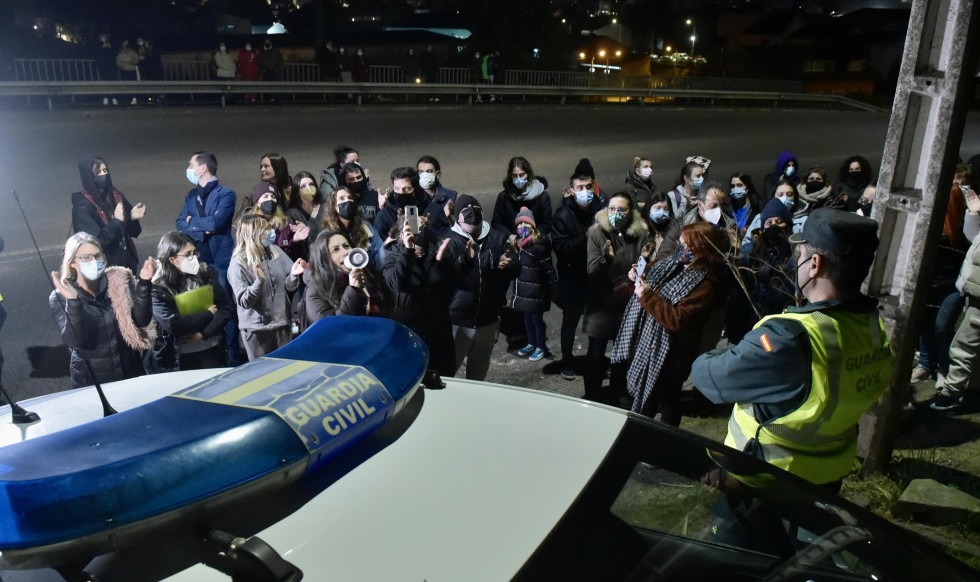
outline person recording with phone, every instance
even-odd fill
[[[419,218],[415,206],[407,206],[406,213],[392,229],[390,237],[396,239],[387,246],[383,272],[384,278],[393,296],[394,306],[391,318],[416,332],[429,347],[430,359],[429,368],[434,369],[444,376],[451,376],[455,371],[455,354],[449,310],[456,274],[453,262],[447,251],[450,242],[448,238],[438,241],[425,216]]]
[[[412,167],[398,167],[391,172],[392,189],[388,196],[387,202],[374,219],[374,228],[383,235],[387,235],[398,221],[399,217],[404,214],[406,206],[416,206],[418,215],[423,215],[427,213],[430,201],[425,192],[418,183],[418,172]],[[389,236],[385,243],[390,243],[393,239]]]
[[[323,317],[334,315],[355,315],[388,316],[390,312],[389,293],[382,279],[376,272],[367,252],[357,247],[352,247],[344,234],[335,230],[325,230],[320,233],[312,245],[310,261],[303,275],[306,286],[301,313],[300,328],[304,330]]]
[[[104,251],[106,266],[123,266],[136,273],[139,269],[139,259],[134,241],[142,232],[140,221],[145,213],[145,206],[141,203],[133,205],[114,187],[105,158],[91,155],[83,158],[78,163],[83,190],[72,194],[72,228],[75,233],[86,232],[95,237]]]
[[[54,289],[49,298],[49,305],[63,342],[71,349],[70,368],[71,388],[93,385],[97,381],[103,383],[145,375],[142,352],[153,346],[157,333],[152,311],[151,284],[154,268],[152,258],[147,258],[140,269],[138,282],[127,268],[107,265],[107,257],[98,239],[89,233],[81,232],[70,237],[66,243],[60,270],[50,273]]]

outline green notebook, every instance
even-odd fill
[[[214,304],[213,290],[212,285],[204,285],[192,290],[177,294],[174,297],[179,314],[184,316],[206,310]]]

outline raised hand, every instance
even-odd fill
[[[123,204],[121,202],[116,205],[114,210],[113,217],[120,221],[125,221],[125,212]]]
[[[144,203],[137,203],[132,209],[130,215],[131,220],[140,220],[145,214],[146,209]]]
[[[298,258],[293,264],[291,268],[290,272],[292,276],[297,277],[301,275],[309,266],[307,262],[303,258]]]
[[[73,286],[63,281],[60,276],[59,272],[52,270],[51,275],[52,281],[58,294],[67,300],[78,299],[78,292]]]
[[[450,238],[445,238],[439,246],[435,257],[436,261],[441,261],[443,258],[447,248],[448,248],[450,242]]]
[[[266,278],[264,272],[259,264],[255,264],[251,267],[256,278],[264,282]]]
[[[156,271],[156,265],[153,257],[147,257],[143,264],[139,274],[139,278],[147,281],[151,280]]]

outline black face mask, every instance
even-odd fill
[[[472,207],[472,206],[462,210],[461,213],[464,224],[472,226],[481,225],[483,221],[482,210],[478,207]]]
[[[396,201],[398,206],[403,208],[406,206],[414,205],[416,201],[414,193],[408,193],[406,194],[396,194]]]
[[[363,193],[365,189],[366,181],[362,180],[360,181],[347,184],[347,189],[351,194],[359,196]]]
[[[870,218],[873,203],[869,202],[867,203],[859,203],[859,207],[862,212],[863,216]]]
[[[259,204],[259,209],[264,215],[268,216],[272,216],[276,211],[278,207],[278,203],[273,200],[267,200]]]
[[[847,181],[852,187],[856,187],[861,185],[864,181],[861,172],[852,172],[854,171],[848,173]]]
[[[763,236],[764,240],[771,246],[779,248],[788,247],[788,231],[783,227],[774,225],[764,229]]]
[[[824,187],[824,181],[808,181],[805,186],[806,192],[809,194],[813,194],[823,189]]]
[[[102,175],[95,176],[95,183],[97,187],[100,191],[104,191],[109,183],[109,174],[104,174]]]
[[[355,207],[351,201],[346,201],[338,203],[338,215],[342,218],[346,220],[351,220],[355,211]]]

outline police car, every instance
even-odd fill
[[[170,580],[174,581],[443,580],[977,580],[977,574],[930,543],[812,485],[712,441],[620,410],[544,392],[457,379],[424,388],[425,348],[409,331],[385,319],[335,317],[311,328],[293,346],[236,369],[177,372],[106,385],[108,401],[123,412],[104,419],[93,388],[55,394],[22,403],[42,419],[30,425],[12,425],[6,407],[0,431],[0,580]],[[738,478],[718,479],[722,468]]]

